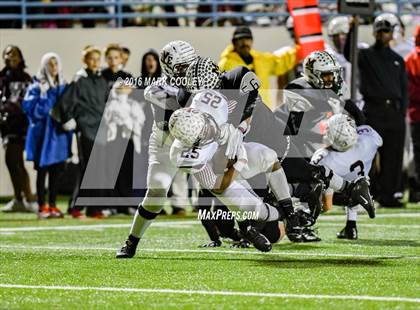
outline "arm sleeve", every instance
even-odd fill
[[[226,57],[222,57],[219,62],[218,65],[221,72],[226,71],[232,70],[233,69],[241,65],[236,62],[235,62],[230,59]]]
[[[241,122],[251,117],[254,109],[257,104],[263,104],[262,100],[258,92],[260,86],[260,82],[257,76],[251,71],[245,67],[242,67],[237,69],[234,85],[234,88],[238,90],[243,96],[247,96],[243,112],[241,119]]]
[[[295,67],[297,60],[297,50],[298,49],[295,48],[288,50],[283,53],[279,55],[271,54],[266,53],[265,55],[267,60],[267,63],[271,63],[271,66],[272,70],[271,75],[275,75],[277,76],[282,75],[293,69]]]
[[[401,87],[402,103],[402,107],[401,112],[405,115],[408,105],[408,81],[407,72],[405,66],[403,65],[401,69],[401,74],[400,72],[401,78]]]
[[[344,107],[345,110],[352,116],[355,121],[357,126],[364,125],[366,122],[366,118],[363,112],[357,106],[352,100],[346,100]]]
[[[31,85],[27,90],[24,98],[22,102],[22,108],[23,112],[27,115],[28,119],[34,121],[35,119],[34,111],[37,104],[40,99],[40,89],[38,83]]]
[[[78,95],[78,86],[77,82],[72,82],[64,92],[62,96],[59,100],[57,104],[56,110],[58,111],[61,122],[64,123],[73,118],[77,118],[77,112],[76,114],[77,109]]]
[[[199,183],[202,188],[206,189],[211,190],[215,188],[217,177],[213,170],[209,164],[205,164],[199,171],[193,174],[193,175]]]

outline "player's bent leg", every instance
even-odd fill
[[[163,205],[166,200],[166,196],[173,178],[176,172],[176,168],[168,165],[161,165],[158,163],[154,163],[149,166],[147,181],[149,187],[143,201],[138,208],[137,212],[135,213],[129,235],[125,242],[124,246],[118,251],[117,250],[116,258],[131,258],[135,255],[136,249],[141,238],[154,219],[159,214],[163,207]]]
[[[372,197],[369,190],[369,182],[366,177],[362,177],[351,183],[347,187],[345,191],[350,198],[350,206],[354,206],[359,204],[366,210],[368,214],[371,219],[375,218],[375,209]]]
[[[252,193],[243,185],[236,181],[234,181],[222,194],[217,195],[218,199],[232,211],[238,212],[240,214],[238,220],[244,218],[251,213],[254,215],[254,219],[261,221],[271,221],[278,220],[279,216],[277,209],[264,203],[259,197]],[[271,244],[267,238],[256,230],[253,226],[250,225],[243,229],[244,238],[251,242],[259,251],[267,252],[271,250]]]

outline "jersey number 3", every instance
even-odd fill
[[[364,167],[363,161],[359,160],[357,161],[350,166],[350,172],[351,172],[355,171],[359,166],[360,170],[357,174],[360,176],[365,176]]]

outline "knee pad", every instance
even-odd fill
[[[139,208],[141,207],[145,209],[145,210],[149,212],[159,214],[162,209],[165,202],[166,202],[167,196],[166,190],[162,189],[148,189],[143,201]]]
[[[138,214],[145,219],[150,220],[152,220],[156,218],[160,211],[160,209],[158,213],[152,212],[146,209],[141,205],[140,204],[137,210]]]

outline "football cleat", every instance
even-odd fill
[[[235,242],[229,247],[233,248],[250,248],[251,245],[249,241],[244,239],[241,240],[236,242]]]
[[[307,243],[310,242],[320,242],[321,240],[321,239],[315,232],[315,230],[310,227],[305,227],[307,228],[303,228],[302,233],[303,238],[303,242]]]
[[[375,209],[373,200],[369,190],[369,182],[366,178],[362,177],[353,182],[349,184],[346,190],[348,197],[350,197],[349,206],[354,206],[359,204],[366,210],[368,214],[371,219],[375,218]]]
[[[358,239],[358,232],[356,227],[350,227],[346,226],[338,233],[337,234],[337,238],[340,239],[345,239],[354,240]]]
[[[215,240],[217,241],[212,241],[208,243],[201,245],[199,246],[202,247],[220,247],[222,244],[223,243],[219,240]]]
[[[291,242],[304,242],[302,232],[302,228],[300,225],[300,221],[298,216],[296,213],[292,213],[284,220],[285,224],[286,235]]]
[[[321,212],[323,204],[322,201],[322,193],[324,189],[324,183],[320,180],[316,180],[318,181],[314,181],[307,185],[307,192],[303,194],[300,198],[300,202],[305,202],[308,204],[310,212],[307,217],[307,220],[312,222],[301,226],[311,226],[315,224],[316,220]],[[303,214],[299,214],[298,213],[299,217],[306,216]]]
[[[316,221],[315,220],[312,216],[311,214],[302,209],[298,209],[297,208],[296,213],[299,219],[299,225],[303,227],[309,227],[314,225]]]
[[[138,243],[139,243],[139,239],[134,237],[130,235],[125,242],[124,246],[116,253],[116,258],[130,258],[134,257]]]
[[[248,226],[245,233],[244,234],[244,238],[254,245],[254,247],[260,251],[264,252],[268,252],[272,250],[272,246],[270,242],[264,235],[257,231],[254,227],[250,226]]]

